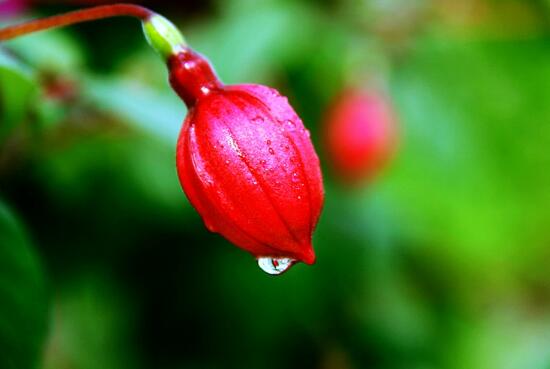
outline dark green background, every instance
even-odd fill
[[[210,58],[224,82],[269,84],[287,95],[309,129],[323,163],[327,203],[313,241],[319,262],[313,266],[298,265],[286,274],[275,278],[263,274],[250,256],[207,230],[179,187],[174,160],[175,142],[186,109],[167,85],[164,63],[146,46],[135,19],[113,19],[38,34],[7,42],[0,47],[0,369],[210,369],[318,368],[323,369],[550,369],[550,3],[546,1],[479,0],[275,1],[218,1],[188,3],[152,2],[145,4],[179,24],[190,44]],[[340,184],[330,171],[320,135],[325,110],[331,98],[348,85],[377,88],[391,96],[400,127],[400,147],[394,159],[374,181],[352,189]],[[31,3],[27,16],[46,15],[75,8],[68,2]]]

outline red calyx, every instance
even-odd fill
[[[194,106],[198,99],[205,97],[214,91],[219,91],[223,88],[223,84],[221,83],[207,60],[199,54],[189,48],[185,48],[181,51],[168,59],[168,67],[170,71],[170,82],[173,88],[184,101],[188,107]]]
[[[325,140],[328,157],[338,177],[345,182],[354,183],[364,179],[371,179],[381,171],[395,151],[397,140],[397,132],[394,115],[388,101],[377,91],[364,91],[356,89],[348,89],[341,94],[330,107],[325,122]]]
[[[322,207],[324,195],[319,161],[311,142],[308,132],[286,99],[273,89],[258,85],[246,85],[224,86],[219,82],[207,61],[192,51],[186,50],[169,60],[171,84],[189,107],[189,113],[183,125],[177,148],[177,168],[181,184],[189,200],[201,216],[210,231],[219,233],[236,245],[257,257],[289,258],[311,264],[316,260],[311,241]]]

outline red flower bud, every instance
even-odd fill
[[[373,91],[368,92],[354,89],[349,89],[337,98],[330,108],[325,123],[325,140],[328,157],[338,176],[344,181],[353,182],[363,179],[371,179],[381,170],[391,157],[395,150],[397,139],[397,133],[394,116],[388,101],[377,92]]]
[[[217,78],[206,59],[186,48],[169,59],[170,83],[190,108],[179,138],[176,157],[179,177],[184,191],[210,231],[219,233],[236,245],[258,258],[260,266],[270,274],[280,274],[298,260],[311,265],[316,260],[310,241],[321,211],[324,196],[319,162],[306,129],[286,99],[273,89],[258,85],[244,85],[224,86]]]

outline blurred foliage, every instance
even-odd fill
[[[38,86],[30,71],[0,49],[0,90],[2,118],[2,125],[0,128],[0,142],[4,141],[5,138],[13,128],[13,126],[18,124],[24,117],[29,108],[34,93]]]
[[[53,304],[53,326],[44,358],[44,368],[102,368],[109,369],[132,368],[138,367],[137,358],[132,355],[132,339],[133,313],[131,301],[106,275],[96,273],[84,274],[78,278],[72,279],[63,286],[62,291],[56,298]]]
[[[47,298],[45,282],[41,267],[32,247],[25,234],[24,230],[6,206],[0,202],[0,367],[8,369],[29,368],[36,368],[39,361],[47,326]]]
[[[0,368],[32,368],[39,356],[45,369],[144,368],[249,368],[530,369],[550,369],[550,171],[550,75],[549,2],[540,0],[372,0],[368,1],[242,0],[172,4],[160,1],[146,4],[178,23],[192,46],[209,57],[226,83],[254,82],[272,85],[286,94],[309,128],[324,165],[326,161],[321,138],[323,114],[332,97],[349,84],[377,88],[392,96],[401,129],[400,150],[393,163],[377,180],[354,190],[339,185],[327,165],[325,172],[326,206],[314,239],[318,262],[314,267],[299,265],[278,279],[264,276],[250,257],[216,235],[208,233],[180,190],[174,166],[174,147],[186,110],[166,82],[166,67],[146,45],[134,20],[111,20],[37,34],[3,44],[0,50],[0,194],[26,223],[21,228],[4,205],[0,211],[0,299]],[[33,15],[72,9],[66,1],[30,2]],[[52,298],[48,308],[44,280],[35,253],[46,267]],[[51,312],[49,333],[45,338],[47,309]]]

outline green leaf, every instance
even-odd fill
[[[8,369],[27,369],[36,368],[39,360],[46,332],[48,314],[46,289],[43,275],[36,255],[18,222],[4,205],[0,201],[0,367]]]
[[[37,91],[37,84],[32,72],[27,69],[21,64],[0,49],[0,142],[8,135],[15,126],[23,120]]]
[[[25,36],[10,41],[6,45],[13,51],[36,69],[67,73],[78,69],[84,62],[84,56],[80,45],[65,30],[48,30],[48,31]]]
[[[202,23],[199,27],[183,32],[189,36],[190,45],[208,57],[212,62],[220,76],[226,83],[238,83],[263,81],[270,77],[274,70],[280,69],[282,65],[311,55],[311,46],[317,44],[319,21],[317,12],[313,8],[294,4],[279,3],[273,4],[254,3],[229,13],[211,25]]]
[[[130,80],[120,79],[107,79],[91,78],[86,81],[84,94],[93,104],[100,107],[105,111],[125,120],[137,128],[158,138],[173,147],[177,140],[181,126],[186,114],[186,107],[176,94],[167,87],[161,92]]]

